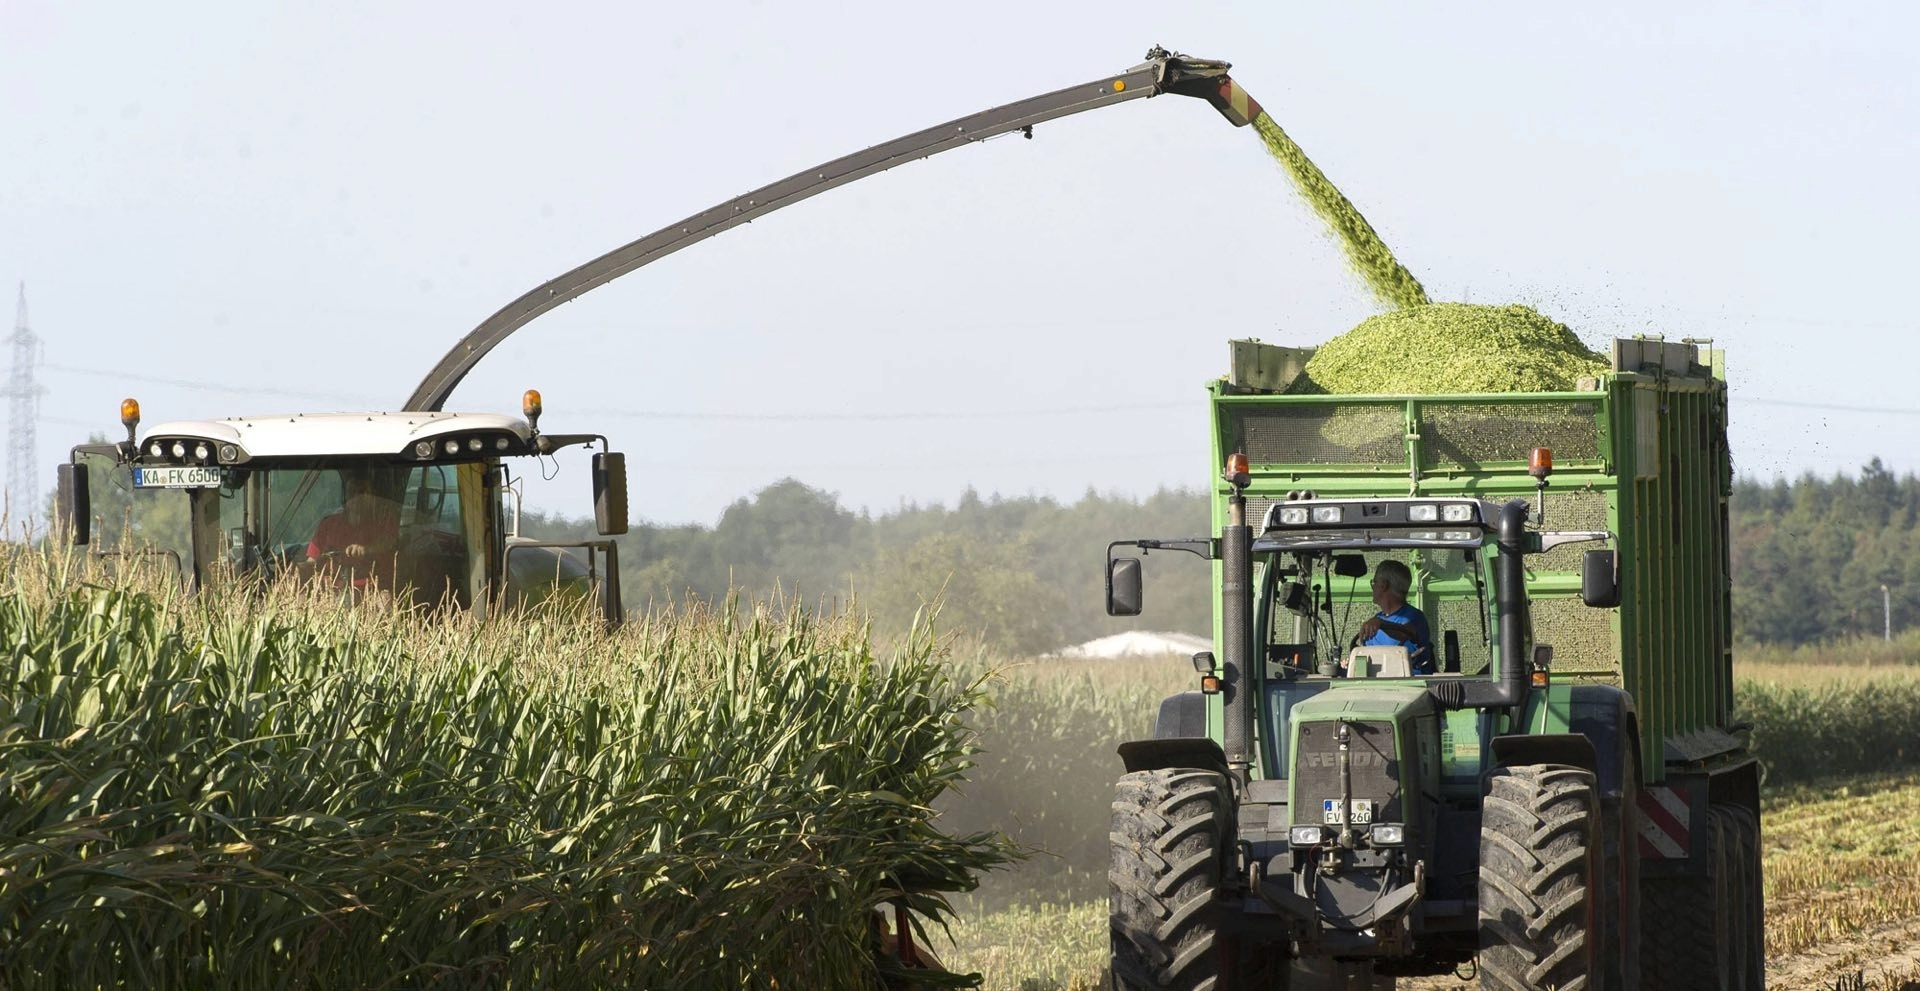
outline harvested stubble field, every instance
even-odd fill
[[[1910,989],[1920,985],[1920,770],[1920,691],[1920,664],[1901,663],[1880,643],[1869,641],[1812,651],[1743,650],[1736,668],[1739,697],[1756,723],[1755,744],[1773,767],[1763,818],[1769,986],[1779,991]],[[1183,658],[1152,661],[1044,662],[1005,668],[997,694],[1026,699],[1012,718],[1004,705],[978,713],[986,752],[967,787],[1008,804],[999,818],[1023,844],[1089,851],[1084,834],[1103,836],[1108,796],[1120,769],[1113,742],[1144,731],[1160,695],[1184,687],[1191,676]],[[942,958],[962,968],[982,971],[993,991],[1076,991],[1103,987],[1106,949],[1103,842],[1091,858],[1076,864],[1045,853],[987,883],[992,899],[975,902],[954,927],[955,944]],[[1105,713],[1113,737],[1053,738],[1052,752],[1029,709],[1062,711],[1062,720],[1090,729]],[[993,779],[1002,768],[1018,768],[1052,804],[1045,818],[1028,820],[1019,781]],[[1405,987],[1462,988],[1462,982],[1434,980]],[[1071,798],[1078,812],[1058,807]]]
[[[645,619],[610,635],[582,617],[553,612],[484,622],[338,604],[312,588],[182,596],[168,585],[91,577],[69,558],[0,550],[0,809],[0,988],[617,988],[866,987],[874,982],[872,908],[905,889],[923,912],[1006,856],[1002,843],[985,834],[951,839],[936,829],[931,804],[966,768],[965,712],[978,698],[925,635],[879,658],[860,623],[749,603]]]

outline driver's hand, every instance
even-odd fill
[[[356,543],[347,545],[341,551],[344,557],[357,559],[366,557],[370,555],[370,549],[365,545]]]
[[[1381,620],[1377,617],[1372,617],[1363,622],[1360,632],[1360,639],[1365,640],[1371,638],[1381,629]]]

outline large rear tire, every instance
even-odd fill
[[[1481,987],[1487,991],[1585,991],[1598,987],[1599,961],[1593,944],[1598,920],[1601,876],[1599,803],[1594,775],[1582,769],[1552,765],[1528,765],[1495,770],[1483,806],[1480,847],[1479,906]]]
[[[1167,769],[1127,773],[1119,780],[1112,806],[1109,879],[1110,889],[1111,977],[1113,991],[1222,991],[1236,983],[1221,972],[1237,970],[1238,948],[1219,933],[1213,906],[1231,836],[1232,814],[1231,794],[1226,777],[1212,770]]]

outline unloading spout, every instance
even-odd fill
[[[1229,74],[1230,62],[1192,58],[1157,47],[1148,52],[1148,61],[1159,65],[1158,85],[1162,91],[1206,100],[1236,127],[1248,126],[1262,111],[1260,105]]]

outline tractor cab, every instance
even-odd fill
[[[604,537],[626,532],[625,461],[598,435],[555,435],[538,431],[539,396],[531,390],[523,403],[524,418],[492,413],[400,412],[300,414],[159,423],[142,432],[137,401],[123,403],[124,443],[80,445],[59,472],[58,515],[72,544],[93,544],[106,559],[165,557],[197,588],[242,580],[323,582],[352,597],[390,596],[405,604],[483,613],[560,596],[592,599],[610,622],[621,618],[616,544],[611,540],[536,541],[518,535],[519,489],[509,467],[514,459],[543,456],[572,445],[598,445],[591,468],[597,532]]]

